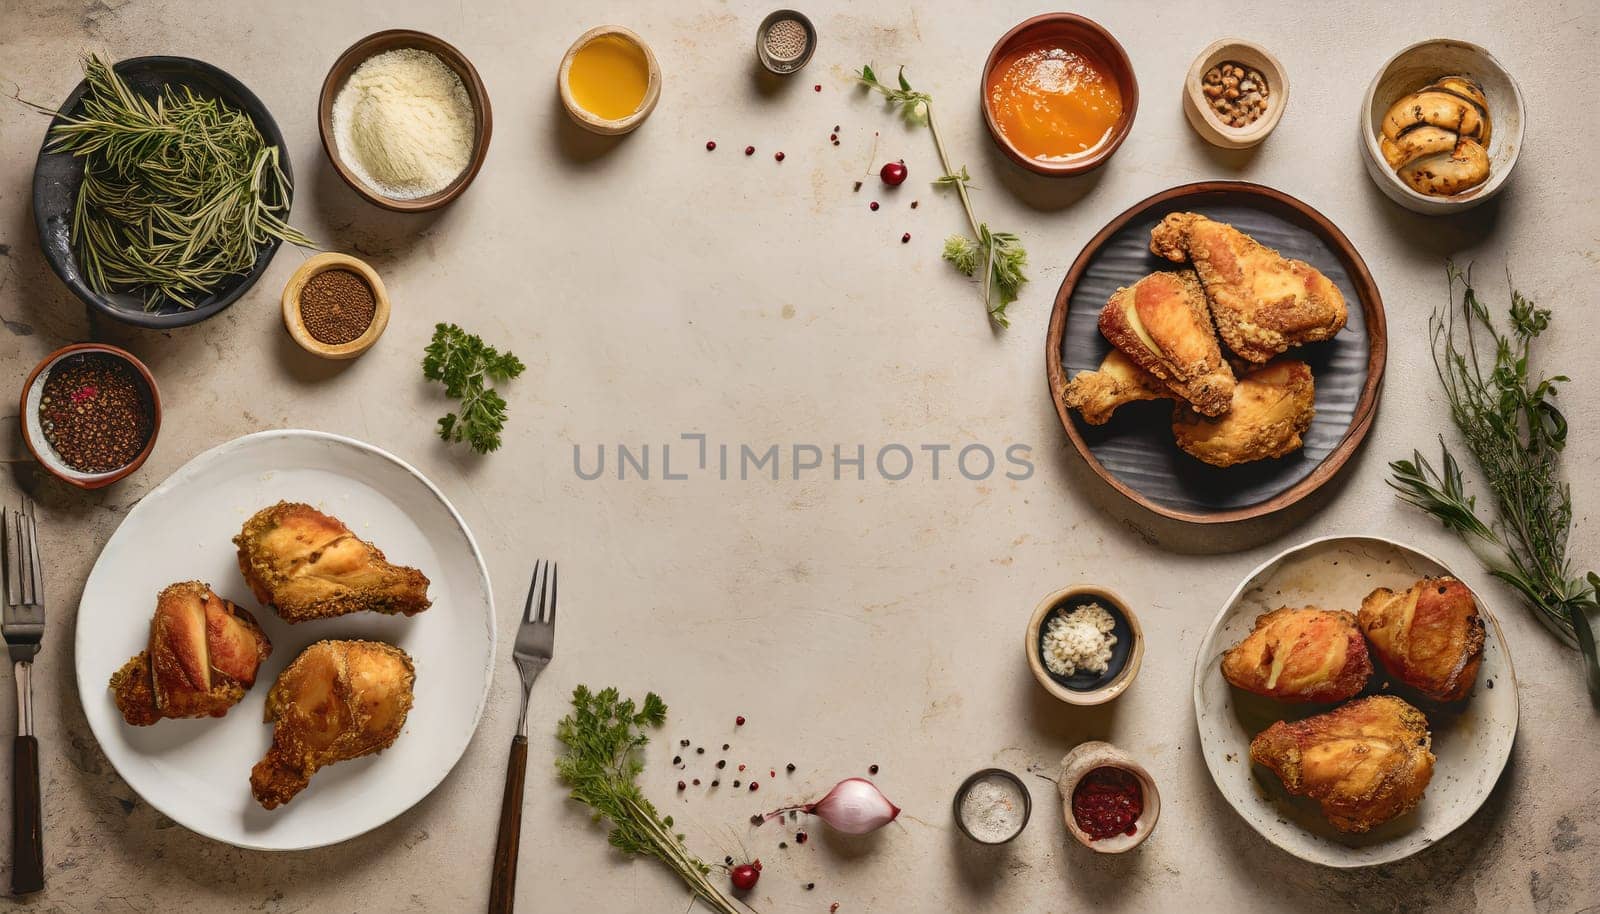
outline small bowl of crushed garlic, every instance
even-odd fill
[[[1289,82],[1285,71],[1277,59],[1262,46],[1240,39],[1224,39],[1210,44],[1195,60],[1186,75],[1183,92],[1183,110],[1193,129],[1206,141],[1221,148],[1242,149],[1257,145],[1269,135],[1279,122],[1289,100]]]
[[[1139,672],[1144,648],[1141,628],[1135,615],[1122,599],[1107,589],[1091,585],[1074,585],[1047,595],[1040,601],[1029,621],[1024,644],[1027,662],[1036,680],[1054,697],[1069,704],[1089,706],[1109,702],[1127,689]]]

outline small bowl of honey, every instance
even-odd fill
[[[595,133],[606,135],[626,134],[639,126],[652,112],[660,96],[662,74],[653,52],[638,34],[622,26],[604,25],[586,31],[569,48],[561,62],[558,74],[558,90],[564,107],[578,125]]]
[[[994,141],[1008,158],[1030,171],[1049,176],[1078,175],[1100,166],[1116,152],[1131,130],[1139,100],[1138,86],[1127,52],[1111,33],[1089,18],[1069,13],[1049,13],[1030,18],[1011,29],[995,44],[984,67],[982,93],[985,120]]]

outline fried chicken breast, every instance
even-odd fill
[[[1315,388],[1310,367],[1302,361],[1283,359],[1255,369],[1240,378],[1233,391],[1230,408],[1223,416],[1206,417],[1180,403],[1174,411],[1172,426],[1178,447],[1201,461],[1220,467],[1284,456],[1300,449],[1315,413]]]
[[[1285,607],[1257,616],[1253,631],[1223,656],[1220,669],[1227,682],[1246,691],[1287,702],[1336,702],[1355,696],[1365,687],[1373,672],[1366,644],[1352,613],[1309,607],[1298,609]]]
[[[1422,694],[1443,703],[1466,699],[1477,677],[1485,645],[1485,624],[1470,588],[1453,577],[1424,578],[1402,593],[1379,587],[1366,597],[1361,606],[1357,621],[1387,671]]]

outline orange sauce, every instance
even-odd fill
[[[1088,49],[1055,40],[1047,40],[1011,49],[999,59],[987,79],[986,94],[992,116],[1002,135],[1023,155],[1043,161],[1067,161],[1093,151],[1108,140],[1123,111],[1121,93],[1109,67]]]

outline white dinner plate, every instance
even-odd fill
[[[102,551],[86,583],[77,618],[76,669],[81,698],[92,731],[119,774],[153,807],[194,832],[241,847],[266,850],[307,849],[346,840],[392,820],[432,791],[461,757],[476,727],[488,693],[495,643],[492,591],[477,545],[463,520],[438,489],[411,466],[378,448],[344,437],[304,429],[255,433],[215,447],[186,464],[133,507]],[[282,669],[309,644],[329,637],[382,640],[402,647],[416,662],[415,703],[395,744],[380,754],[324,767],[290,803],[269,812],[250,793],[249,772],[271,744],[271,727],[263,723],[264,697]],[[364,612],[291,626],[254,600],[238,569],[232,538],[255,511],[281,500],[306,502],[340,519],[357,535],[376,544],[392,562],[418,567],[430,578],[431,609],[411,618]],[[150,727],[127,726],[113,703],[107,680],[130,657],[146,647],[156,596],[168,583],[201,580],[255,615],[274,646],[245,699],[220,719],[163,720]]]
[[[1440,561],[1414,549],[1380,537],[1346,536],[1312,540],[1281,553],[1252,572],[1228,600],[1202,642],[1196,661],[1193,696],[1203,755],[1218,788],[1235,810],[1267,840],[1297,857],[1326,866],[1348,868],[1375,865],[1405,858],[1436,842],[1467,821],[1489,796],[1509,757],[1518,722],[1517,686],[1510,656],[1496,618],[1480,594],[1474,593],[1488,629],[1483,659],[1472,695],[1456,710],[1423,709],[1428,717],[1436,765],[1423,799],[1413,811],[1361,835],[1346,835],[1330,826],[1313,800],[1289,796],[1274,774],[1250,762],[1249,746],[1253,737],[1279,719],[1299,719],[1327,709],[1327,705],[1289,705],[1232,688],[1220,675],[1221,656],[1250,632],[1258,615],[1282,607],[1316,606],[1357,612],[1364,597],[1376,588],[1406,589],[1420,577],[1452,574]],[[1372,682],[1375,688],[1383,681],[1381,669]]]

